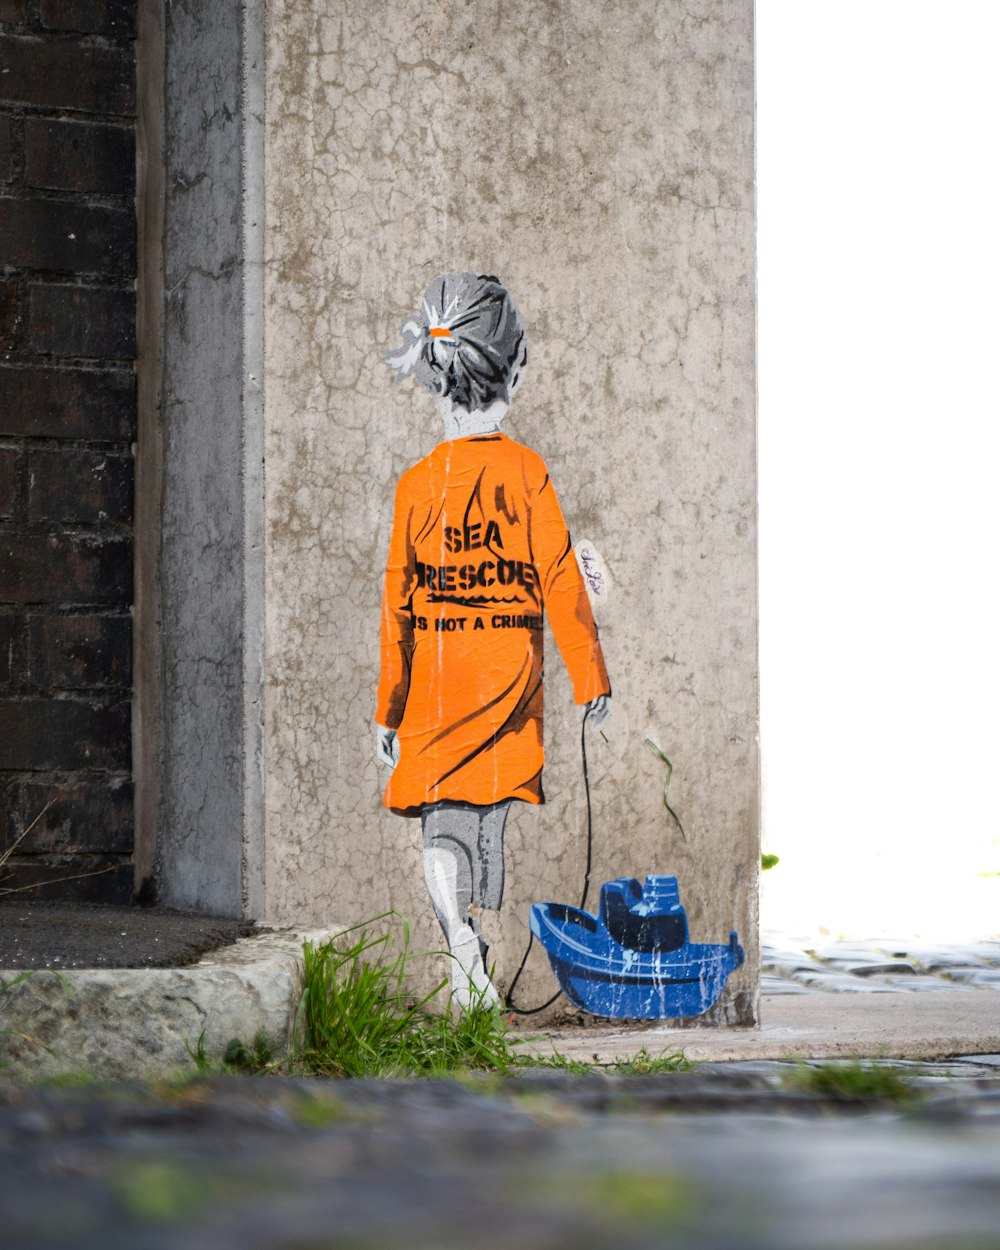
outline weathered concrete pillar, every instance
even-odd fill
[[[167,31],[166,340],[163,428],[163,893],[169,900],[304,922],[358,922],[393,907],[410,920],[417,948],[442,944],[424,888],[419,823],[386,812],[372,738],[381,590],[396,479],[442,438],[429,393],[409,382],[396,388],[381,358],[433,276],[464,270],[500,275],[526,320],[530,359],[504,431],[545,457],[574,539],[601,553],[608,577],[597,615],[614,693],[611,719],[589,742],[594,884],[623,875],[677,875],[695,942],[724,942],[734,928],[748,954],[715,1017],[747,1024],[756,1014],[758,798],[756,658],[754,282],[752,7],[750,0],[514,3],[429,8],[416,2],[273,0],[267,6],[171,4]],[[546,806],[515,805],[507,830],[507,886],[501,915],[483,920],[501,985],[509,983],[526,944],[528,905],[542,899],[579,902],[588,845],[578,710],[551,639],[546,681]],[[536,950],[518,989],[525,1006],[549,996],[552,976]],[[644,740],[650,737],[674,762],[671,800],[686,837],[663,807],[664,766]]]
[[[260,757],[263,597],[262,572],[262,394],[260,261],[263,181],[261,130],[263,6],[248,0],[222,0],[207,6],[195,0],[147,0],[140,8],[140,76],[145,89],[141,122],[145,180],[141,311],[137,699],[141,732],[137,811],[140,848],[156,844],[158,896],[165,904],[212,913],[261,915],[262,774]]]

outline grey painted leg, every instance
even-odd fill
[[[464,1011],[475,1005],[490,1007],[499,1006],[499,997],[484,968],[478,937],[470,922],[468,911],[473,899],[472,847],[478,859],[480,817],[476,808],[441,803],[425,811],[422,820],[424,839],[424,865],[425,879],[434,909],[444,932],[453,961],[452,972],[452,994],[459,1008]]]

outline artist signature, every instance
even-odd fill
[[[604,581],[604,576],[597,564],[597,557],[585,547],[579,552],[585,578],[592,593],[599,596],[602,592]]]

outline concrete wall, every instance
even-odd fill
[[[272,0],[267,9],[266,152],[266,806],[265,913],[274,918],[348,923],[395,907],[411,921],[418,947],[440,944],[422,882],[418,822],[392,816],[379,805],[386,776],[374,761],[372,730],[381,584],[396,478],[441,437],[429,395],[411,383],[395,389],[380,357],[432,276],[466,268],[501,276],[528,324],[530,364],[504,429],[546,458],[574,538],[592,541],[607,562],[615,589],[598,618],[614,691],[614,713],[591,749],[595,884],[621,873],[676,872],[697,941],[724,941],[734,927],[749,954],[718,1017],[747,1022],[754,1016],[758,875],[752,10],[750,0],[476,3],[448,7],[366,0]],[[554,646],[548,649],[545,808],[516,807],[507,830],[507,899],[491,935],[499,984],[507,984],[524,948],[528,904],[538,899],[578,900],[583,870],[585,826],[577,713]],[[650,735],[674,761],[671,799],[687,830],[683,841],[662,806],[663,767],[642,743]],[[214,265],[210,277],[186,268],[188,290],[206,293],[197,325],[214,316],[225,288]],[[235,361],[211,376],[213,420],[232,412]],[[548,997],[552,980],[537,951],[522,982],[522,1002]],[[204,665],[177,679],[226,683],[228,668]],[[215,790],[189,798],[192,837]]]

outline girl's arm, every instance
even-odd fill
[[[400,750],[398,738],[396,731],[376,723],[376,755],[379,762],[393,768],[398,764]]]

